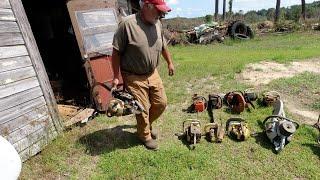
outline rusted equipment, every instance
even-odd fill
[[[113,98],[109,103],[107,109],[107,115],[108,117],[117,116],[123,116],[131,114],[139,114],[145,111],[145,110],[141,104],[129,93],[124,90],[114,89],[112,89],[111,85],[107,83],[96,83],[95,87],[96,86],[100,86],[110,91]]]
[[[313,127],[317,128],[319,132],[319,136],[317,140],[318,144],[320,144],[320,115],[319,115],[317,123],[314,124]]]
[[[222,100],[221,96],[220,96],[216,94],[209,94],[208,99],[208,105],[207,110],[210,120],[211,123],[214,123],[215,121],[213,113],[214,108],[215,109],[219,109],[221,108],[223,104],[223,100]]]
[[[199,143],[201,139],[201,124],[199,120],[194,119],[190,119],[183,122],[183,130],[184,134],[183,135],[185,139],[190,145],[190,149],[195,149],[196,142],[197,143]]]
[[[269,91],[262,94],[262,104],[265,106],[271,106],[278,100],[280,100],[280,93],[276,91]]]
[[[192,103],[185,111],[189,113],[195,113],[202,112],[206,110],[208,104],[207,100],[203,96],[199,96],[196,94],[195,93],[192,97]]]
[[[235,138],[240,141],[244,141],[248,139],[250,136],[250,131],[245,120],[241,118],[230,118],[226,123],[226,131],[229,137],[231,137]]]
[[[204,130],[206,138],[209,142],[214,142],[221,143],[224,137],[225,131],[221,123],[221,126],[220,126],[216,123],[209,123],[205,125]]]
[[[239,91],[234,91],[227,93],[224,97],[224,101],[228,106],[233,113],[237,113],[239,114],[244,111],[244,110],[247,106],[248,109],[250,104],[254,109],[255,107],[252,102],[253,100],[254,102],[257,98],[257,94],[252,91],[247,91],[247,90],[243,92]]]
[[[267,136],[274,145],[275,146],[275,150],[276,152],[280,152],[284,147],[286,145],[292,140],[292,137],[295,132],[299,127],[298,123],[290,119],[286,118],[284,110],[284,105],[282,101],[281,100],[277,100],[274,104],[274,106],[273,115],[266,118],[263,122],[264,128],[265,126],[265,131]]]

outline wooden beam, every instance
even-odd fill
[[[17,57],[5,59],[0,59],[0,73],[3,72],[12,70],[26,67],[31,66],[32,66],[31,60],[30,60],[29,56],[20,56],[22,57]]]
[[[20,45],[24,44],[24,41],[22,37],[21,33],[11,32],[9,33],[0,33],[0,46],[5,46]]]
[[[14,21],[16,20],[11,9],[0,9],[0,21]]]
[[[0,59],[15,57],[24,56],[28,55],[28,52],[25,46],[23,45],[19,45],[17,46],[1,47],[0,48]]]
[[[31,61],[36,71],[39,82],[44,94],[44,97],[48,107],[53,122],[58,132],[60,132],[64,129],[62,124],[58,113],[56,101],[54,97],[54,94],[51,87],[48,76],[46,72],[45,68],[34,37],[28,20],[23,6],[21,0],[9,0],[14,14],[17,20],[18,26],[19,26],[25,42],[27,48],[31,59]]]
[[[0,21],[0,33],[11,32],[20,32],[20,30],[16,22],[4,21]]]
[[[39,117],[41,118],[30,121],[29,122],[27,125],[23,126],[16,130],[10,133],[10,134],[4,137],[12,144],[21,140],[26,137],[33,132],[35,132],[40,129],[44,127],[50,126],[49,125],[49,120],[50,118],[48,114],[47,116]]]
[[[0,8],[7,8],[5,9],[11,8],[9,1],[10,0],[0,0]]]
[[[39,83],[37,78],[35,77],[31,77],[33,78],[30,78],[23,80],[12,83],[6,85],[0,86],[0,99],[5,97],[10,96],[17,93],[33,88],[39,86]]]
[[[39,97],[43,95],[41,88],[38,86],[33,88],[32,88],[10,96],[3,98],[0,99],[0,112],[13,107],[31,100]]]
[[[48,110],[45,104],[44,104],[34,108],[38,110],[36,111],[31,111],[26,113],[21,116],[18,117],[13,120],[0,124],[0,135],[5,136],[6,136],[12,132],[29,123],[29,121],[31,121],[47,115],[49,114]]]
[[[29,121],[29,118],[23,115],[31,111],[38,111],[38,107],[39,107],[45,104],[45,101],[43,97],[40,97],[29,101],[6,110],[0,112],[0,124],[2,124],[10,121],[18,117],[23,116],[24,116],[26,121]]]
[[[15,82],[26,79],[33,77],[35,77],[36,74],[32,66],[27,67],[23,68],[7,71],[0,73],[0,86],[7,85],[7,84]]]
[[[32,145],[39,141],[40,139],[45,138],[47,139],[48,135],[55,129],[52,130],[51,126],[45,126],[47,127],[43,127],[34,132],[33,132],[24,138],[20,140],[13,144],[13,145],[18,152],[19,153],[24,150],[27,149],[29,149],[31,145]],[[42,146],[40,150],[42,149],[43,145]],[[52,119],[48,120],[51,121],[51,120]]]

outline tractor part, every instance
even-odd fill
[[[210,120],[211,123],[214,123],[215,119],[214,120],[213,110],[216,109],[220,109],[222,107],[223,101],[221,97],[222,96],[220,96],[216,94],[209,94],[208,101],[208,105],[207,110]]]
[[[276,102],[275,100],[274,106],[273,115],[266,118],[263,122],[264,128],[265,126],[265,131],[267,136],[274,145],[275,146],[275,150],[277,153],[283,150],[284,146],[288,144],[292,139],[292,137],[295,132],[299,127],[298,123],[292,120],[285,117],[284,106],[282,101],[281,100],[277,100]]]
[[[191,119],[190,119],[183,122],[183,127],[184,135],[186,140],[189,144],[190,145],[190,149],[195,149],[196,142],[197,143],[199,143],[201,139],[201,124],[199,120]]]
[[[278,100],[280,100],[280,93],[276,91],[269,91],[262,94],[262,104],[265,106],[271,106]]]
[[[110,101],[106,109],[107,109],[106,113],[108,117],[117,116],[123,116],[131,114],[140,114],[145,111],[144,107],[129,93],[124,90],[112,89],[111,85],[106,83],[96,83],[95,87],[96,86],[101,86],[106,89],[110,91],[112,96],[115,99],[110,100]]]
[[[205,98],[201,96],[196,95],[198,94],[194,94],[192,98],[192,104],[185,110],[189,113],[196,113],[205,111],[207,107],[208,102],[207,102],[206,98]]]
[[[226,123],[226,128],[227,134],[230,138],[231,137],[235,138],[240,141],[244,141],[248,139],[250,136],[250,131],[245,120],[241,118],[230,118]]]
[[[228,106],[231,111],[239,114],[244,111],[246,104],[246,102],[243,96],[242,92],[236,91],[235,91],[227,93],[224,97],[224,100]]]
[[[317,122],[317,123],[314,124],[313,127],[317,128],[319,132],[319,136],[317,140],[318,144],[320,144],[320,114]]]

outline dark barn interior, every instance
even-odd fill
[[[37,2],[30,0],[22,0],[23,4],[37,44],[54,92],[56,98],[58,103],[69,104],[84,106],[88,105],[90,101],[89,89],[83,63],[71,22],[65,0],[42,0]]]
[[[83,60],[78,45],[71,21],[67,6],[68,0],[42,0],[36,2],[32,0],[22,0],[25,10],[41,56],[44,64],[53,90],[57,101],[60,104],[66,104],[84,107],[91,106],[93,103],[90,97],[90,87],[86,73]],[[139,0],[117,0],[117,6],[120,7],[126,11],[126,14],[134,13],[139,10]],[[117,12],[121,8],[116,8]]]

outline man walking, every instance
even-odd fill
[[[123,78],[125,87],[144,107],[146,111],[141,114],[136,115],[137,125],[137,133],[139,138],[148,149],[157,150],[158,146],[156,141],[157,135],[152,128],[152,124],[163,112],[167,104],[167,99],[161,79],[156,68],[159,64],[161,53],[167,63],[169,74],[171,77],[174,73],[174,66],[162,33],[162,26],[160,19],[171,10],[163,0],[145,0],[140,1],[141,11],[136,14],[126,17],[120,22],[119,27],[114,36],[112,57],[114,74],[113,87],[118,86],[120,70]]]

